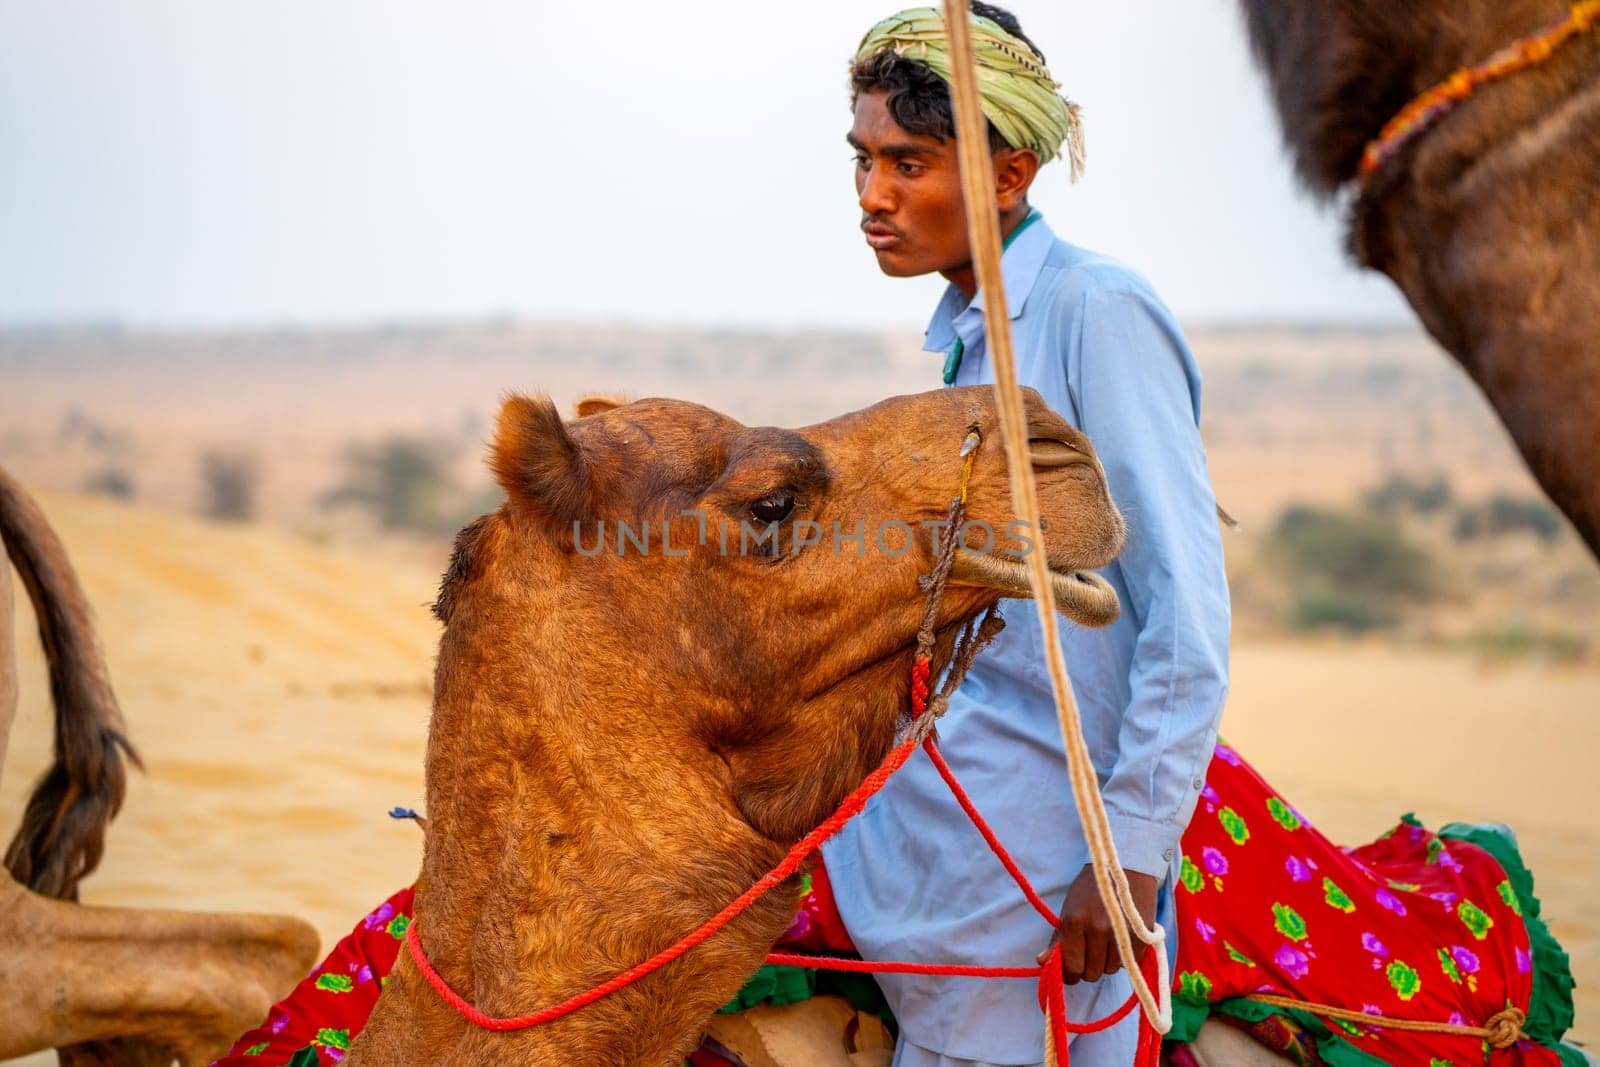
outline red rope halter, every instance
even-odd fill
[[[837,833],[917,750],[917,741],[906,741],[894,748],[868,777],[843,800],[831,816],[791,848],[784,858],[746,891],[689,934],[644,961],[594,987],[544,1009],[517,1017],[490,1017],[467,1002],[435,971],[420,944],[417,920],[409,925],[404,940],[417,969],[445,1002],[476,1027],[499,1032],[523,1030],[559,1019],[635,982],[681,956],[726,926],[759,898],[788,879],[823,842]],[[1066,1016],[1059,942],[1041,967],[988,967],[891,961],[871,961],[775,952],[768,954],[767,963],[829,970],[1038,980],[1040,1004],[1048,1018],[1061,1067],[1067,1067],[1069,1034],[1103,1031],[1125,1018],[1138,1003],[1132,996],[1113,1013],[1090,1023],[1071,1023]],[[953,795],[1035,910],[1052,926],[1059,926],[1059,918],[1038,894],[970,799],[930,737],[921,743]],[[926,657],[917,657],[912,670],[913,717],[920,717],[927,709],[931,666]],[[1143,1019],[1136,1065],[1155,1064],[1160,1035]],[[1146,955],[1146,974],[1153,984],[1152,956]]]
[[[794,845],[781,861],[732,902],[687,935],[642,962],[593,987],[556,1004],[522,1016],[494,1017],[482,1012],[457,993],[430,963],[421,945],[417,918],[406,929],[405,944],[420,973],[446,1003],[473,1025],[496,1033],[523,1030],[559,1019],[637,981],[687,953],[727,925],[760,898],[796,873],[805,860],[855,816],[920,747],[926,752],[957,801],[1030,904],[1051,927],[1060,927],[1059,917],[1039,895],[987,823],[942,757],[931,733],[919,741],[915,736],[898,744],[827,819]],[[1138,1003],[1137,994],[1102,1019],[1079,1024],[1067,1020],[1060,943],[1056,942],[1042,967],[1001,967],[862,960],[774,952],[768,954],[766,963],[829,970],[1037,980],[1040,1007],[1048,1020],[1058,1067],[1069,1067],[1069,1034],[1104,1031],[1126,1017]],[[930,706],[932,675],[930,655],[933,620],[948,569],[940,567],[930,584],[924,621],[910,682],[913,721],[922,719]],[[976,432],[964,447],[960,494],[953,503],[941,556],[952,554],[975,456]],[[1143,1016],[1134,1067],[1154,1067],[1159,1058],[1160,1036]],[[1144,969],[1149,985],[1156,985],[1154,952],[1145,953]]]

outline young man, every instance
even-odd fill
[[[1122,865],[1146,920],[1162,918],[1173,945],[1171,894],[1182,832],[1195,808],[1226,692],[1229,607],[1213,498],[1198,430],[1200,376],[1176,322],[1146,282],[1126,266],[1058,239],[1027,201],[1038,168],[1064,151],[1079,164],[1077,110],[1059,96],[1041,55],[1008,12],[974,2],[973,31],[1006,249],[1002,264],[1020,377],[1093,439],[1129,530],[1126,550],[1105,572],[1124,605],[1120,621],[1103,631],[1066,628],[1062,643]],[[940,725],[948,758],[975,800],[1048,899],[1060,901],[1069,1016],[1079,1023],[1103,1017],[1130,995],[1089,867],[1087,847],[1072,798],[1033,604],[1010,601],[1003,634],[975,663]],[[993,383],[967,234],[948,88],[949,55],[939,12],[925,7],[895,15],[869,30],[850,69],[861,226],[884,274],[899,277],[937,272],[951,282],[928,327],[925,348],[943,355],[947,384]],[[1025,966],[1048,947],[1049,933],[984,846],[930,765],[914,759],[823,852],[841,914],[864,956]],[[1043,1058],[1043,1024],[1031,982],[879,976],[902,1027],[896,1067],[1037,1064]],[[1125,1067],[1133,1060],[1137,1017],[1075,1040],[1070,1051],[1075,1065]]]

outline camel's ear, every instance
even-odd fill
[[[589,470],[579,447],[568,432],[554,404],[548,398],[512,394],[505,399],[500,410],[489,466],[512,502],[554,525],[559,532],[569,531],[573,523],[590,520],[593,504]]]
[[[591,394],[578,400],[575,409],[577,416],[581,418],[605,412],[625,405],[626,401],[620,398],[604,394]]]

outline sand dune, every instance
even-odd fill
[[[45,493],[41,498],[75,560],[95,606],[118,693],[149,773],[135,778],[101,870],[84,886],[92,903],[289,912],[308,917],[331,943],[370,905],[413,876],[421,853],[417,829],[384,817],[392,804],[421,806],[421,766],[437,627],[427,610],[444,559],[401,549],[331,550],[273,529],[225,526],[95,499]],[[1580,985],[1578,1038],[1600,1039],[1600,931],[1589,899],[1600,867],[1600,786],[1591,764],[1600,748],[1600,671],[1520,665],[1488,669],[1465,657],[1405,654],[1382,646],[1256,645],[1237,648],[1225,734],[1335,839],[1368,839],[1409,809],[1433,824],[1457,818],[1502,818],[1518,828],[1555,930],[1571,951]],[[0,825],[10,835],[24,791],[48,753],[50,716],[42,662],[35,643],[23,637],[22,706],[0,792]],[[32,617],[21,607],[18,624],[31,634]]]

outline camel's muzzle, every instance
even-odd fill
[[[1058,611],[1082,625],[1097,628],[1109,625],[1120,615],[1120,604],[1115,591],[1103,577],[1090,571],[1060,571],[1051,569],[1051,585]],[[1019,561],[961,551],[952,560],[951,583],[994,589],[1006,596],[1032,598],[1032,592],[1026,567]]]

